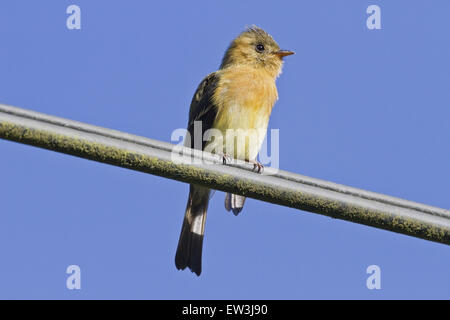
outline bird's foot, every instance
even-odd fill
[[[259,162],[254,160],[252,160],[248,161],[254,165],[253,170],[254,172],[256,169],[256,173],[260,174],[263,173],[264,169],[264,165]]]
[[[233,160],[230,156],[226,154],[222,154],[221,157],[222,155],[222,159],[223,165],[226,165],[232,163],[232,159]]]

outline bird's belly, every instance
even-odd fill
[[[246,108],[236,104],[221,109],[218,113],[213,126],[211,141],[206,145],[207,151],[225,154],[231,157],[243,160],[255,160],[263,142],[266,134],[270,112],[265,112],[264,108]]]

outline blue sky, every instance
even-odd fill
[[[450,90],[449,1],[360,1],[162,1],[8,1],[0,2],[0,102],[169,142],[172,130],[185,127],[192,94],[203,77],[218,68],[223,53],[230,41],[247,25],[255,24],[269,31],[282,47],[298,53],[288,58],[278,84],[280,98],[273,111],[269,128],[280,129],[280,163],[281,169],[450,209],[450,152],[449,146]],[[0,298],[119,299],[272,299],[337,298],[345,299],[450,298],[450,252],[448,246],[249,199],[238,218],[223,210],[223,193],[216,191],[209,209],[203,255],[203,273],[199,278],[187,271],[177,271],[173,263],[188,192],[186,184],[1,140],[0,145]],[[373,3],[381,7],[382,30],[366,29],[366,8]],[[81,30],[66,29],[66,9],[71,3],[81,6]],[[81,266],[81,290],[66,289],[66,267],[73,264]],[[381,266],[381,290],[366,289],[366,267],[375,264]]]

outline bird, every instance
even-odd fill
[[[260,148],[266,134],[270,115],[273,107],[278,98],[276,80],[281,73],[284,57],[294,54],[294,51],[282,50],[272,36],[262,29],[254,25],[248,27],[233,40],[225,52],[219,70],[211,73],[204,78],[196,90],[191,102],[187,130],[189,139],[185,139],[184,146],[220,154],[226,159],[229,158],[242,160],[260,165],[256,160]],[[211,193],[210,189],[199,185],[191,184],[175,259],[176,268],[182,270],[187,267],[199,277],[202,270],[202,250],[206,217]],[[245,200],[244,196],[227,193],[225,197],[225,207],[227,211],[231,211],[236,215],[242,210]],[[228,134],[229,130],[244,132],[244,143],[239,147],[236,142],[235,137],[229,138]],[[203,136],[214,129],[216,134],[213,139]],[[202,141],[196,143],[192,137],[201,137]],[[200,127],[195,124],[200,123],[201,132],[193,132]]]

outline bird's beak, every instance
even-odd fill
[[[287,50],[280,50],[275,52],[274,53],[274,54],[281,58],[283,58],[283,57],[295,54],[295,52]]]

